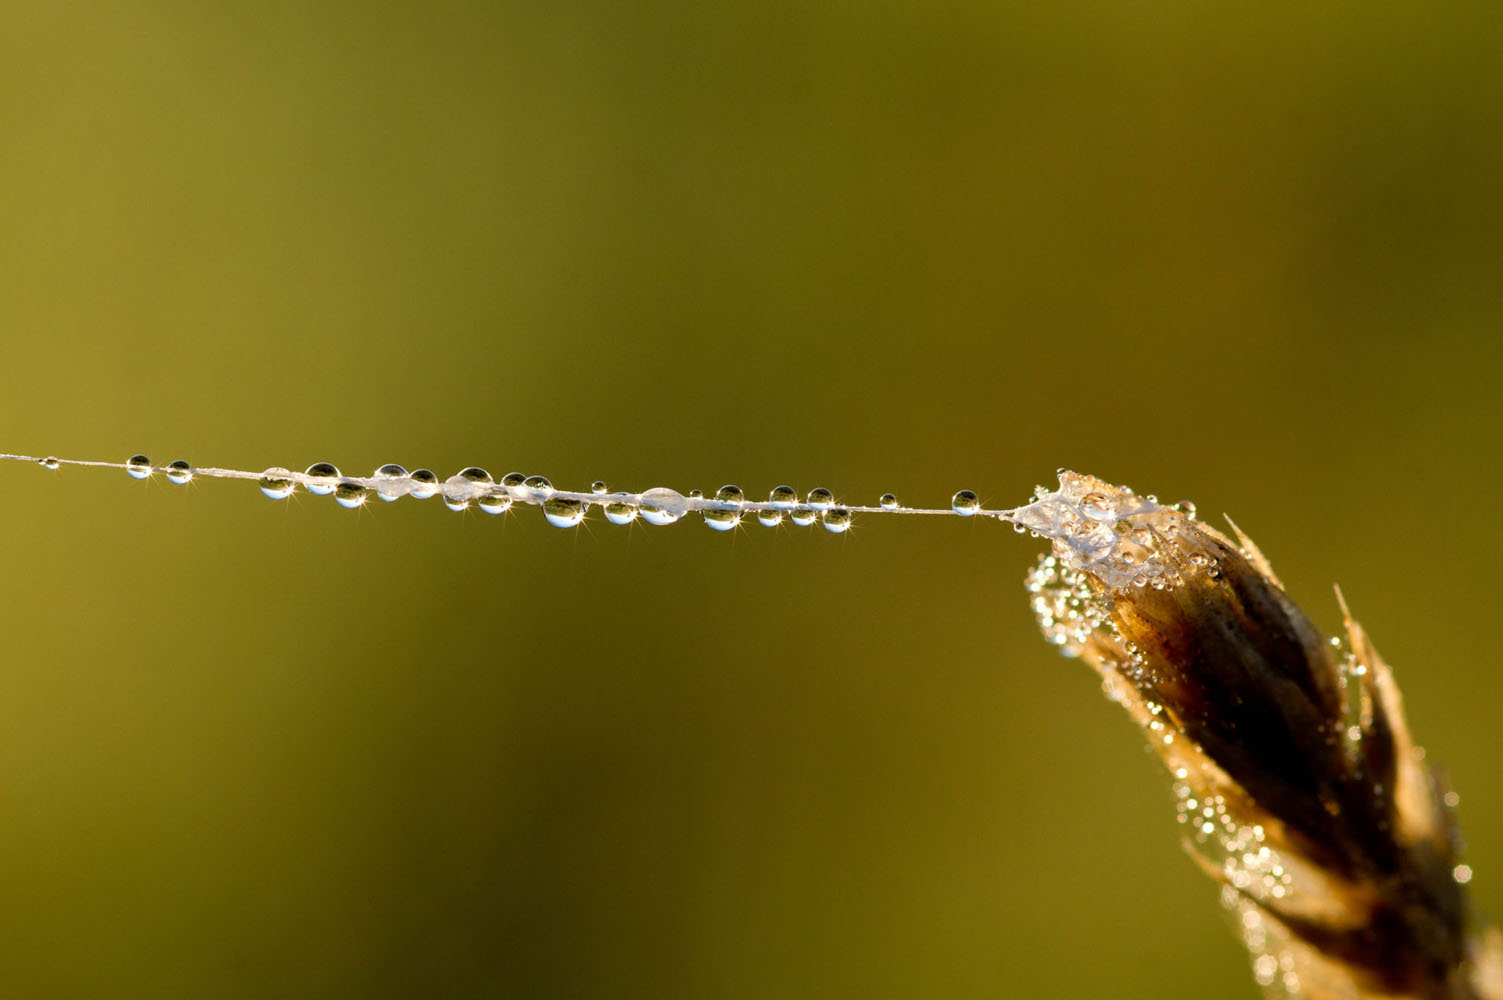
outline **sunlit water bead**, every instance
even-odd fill
[[[517,488],[522,487],[528,477],[524,474],[519,472],[512,472],[505,475],[501,480],[501,485],[510,488]]]
[[[772,504],[776,509],[783,510],[793,509],[797,502],[797,493],[791,486],[783,485],[774,488],[770,493],[768,502]]]
[[[591,488],[592,495],[603,496],[607,494],[608,490],[608,486],[606,482],[602,480],[597,480],[592,483]]]
[[[130,457],[126,464],[126,471],[128,475],[137,480],[143,480],[149,478],[152,473],[151,461],[147,456],[138,454]]]
[[[394,502],[409,490],[409,477],[406,468],[396,464],[385,464],[374,471],[373,476],[375,493],[383,501]]]
[[[320,462],[308,467],[305,474],[308,478],[305,484],[308,491],[313,494],[323,496],[333,494],[338,485],[338,481],[341,475],[338,469],[330,463]]]
[[[438,494],[440,490],[440,485],[437,475],[431,470],[423,468],[412,471],[408,478],[411,484],[409,495],[416,499],[428,499]]]
[[[165,474],[170,483],[184,485],[190,482],[193,477],[192,469],[189,463],[183,460],[174,460],[166,466]]]
[[[478,498],[476,502],[478,507],[482,512],[493,515],[498,515],[507,511],[513,504],[513,497],[505,491],[498,493],[489,493]]]
[[[784,516],[784,511],[780,510],[759,510],[757,513],[757,519],[760,524],[766,527],[775,527],[782,523]]]
[[[838,534],[847,531],[852,521],[852,516],[849,510],[843,507],[834,507],[823,512],[821,518],[823,525],[827,531]]]
[[[626,525],[636,519],[639,513],[639,508],[634,504],[623,501],[613,501],[604,505],[604,517],[611,523],[617,525]]]
[[[980,510],[980,504],[976,493],[970,490],[960,490],[952,497],[952,511],[962,516],[972,516]]]
[[[879,499],[879,506],[885,510],[896,510],[899,505],[897,497],[891,493],[884,493]]]
[[[290,470],[279,467],[273,467],[263,472],[258,484],[264,495],[271,499],[280,500],[288,498],[295,492],[296,482]]]
[[[661,526],[671,524],[680,519],[687,510],[687,498],[682,494],[670,488],[659,487],[647,490],[641,495],[640,516],[650,524]]]
[[[815,511],[825,511],[830,509],[834,506],[835,500],[831,491],[821,487],[810,491],[806,499],[807,505]]]
[[[716,531],[729,531],[738,526],[743,516],[739,509],[744,501],[744,495],[740,487],[733,485],[725,485],[718,490],[714,498],[716,502],[736,506],[736,510],[704,510],[703,515],[707,525]]]
[[[586,509],[582,500],[554,496],[542,502],[542,512],[548,523],[558,528],[571,528],[580,524],[585,518]]]
[[[362,484],[352,480],[345,480],[338,484],[334,492],[335,501],[341,506],[347,509],[355,509],[364,505],[369,497],[369,490]]]
[[[490,487],[494,486],[494,482],[487,470],[477,467],[467,467],[445,481],[442,487],[443,502],[448,509],[457,512],[466,510],[471,502],[487,494]]]
[[[803,527],[807,527],[815,523],[819,513],[806,507],[800,507],[788,512],[789,521],[796,526]]]
[[[552,496],[554,489],[552,484],[546,477],[539,475],[527,476],[521,485],[522,489],[535,501],[545,500]]]
[[[60,468],[61,462],[55,457],[49,456],[38,461],[38,464],[45,469],[52,471],[56,471]]]

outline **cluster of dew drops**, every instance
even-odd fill
[[[382,465],[367,479],[345,476],[332,463],[318,462],[299,475],[285,468],[271,468],[260,474],[257,483],[268,498],[280,500],[292,497],[300,483],[311,495],[330,496],[345,509],[359,509],[373,496],[389,503],[407,495],[419,500],[440,496],[446,508],[458,512],[473,506],[488,514],[502,514],[519,502],[539,506],[548,524],[566,529],[583,523],[589,505],[600,506],[608,522],[622,526],[639,519],[653,525],[672,525],[692,510],[700,511],[707,526],[720,532],[734,530],[750,512],[762,526],[775,527],[785,520],[802,528],[818,522],[830,533],[846,533],[852,522],[852,509],[837,502],[832,492],[822,487],[810,490],[802,500],[791,486],[774,487],[765,503],[748,503],[740,486],[724,485],[709,499],[698,489],[685,494],[662,486],[637,494],[610,490],[603,481],[594,482],[588,495],[557,491],[545,476],[509,473],[497,481],[483,468],[469,467],[443,481],[429,469],[408,470],[397,464]],[[963,489],[953,496],[950,511],[964,517],[983,512],[976,493]],[[187,461],[173,460],[161,469],[171,484],[186,485],[194,479],[195,470]],[[157,470],[146,455],[133,455],[124,466],[133,479],[146,480]],[[892,512],[905,511],[894,494],[882,494],[875,509]],[[39,463],[54,471],[62,464],[53,457]],[[255,474],[233,474],[238,478],[252,478]]]

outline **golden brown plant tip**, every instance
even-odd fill
[[[1037,489],[1033,502],[1003,516],[1053,543],[1027,578],[1033,608],[1047,640],[1095,667],[1109,696],[1127,708],[1173,775],[1179,820],[1200,865],[1223,885],[1222,895],[1251,954],[1254,974],[1269,996],[1332,998],[1402,997],[1429,1000],[1499,1000],[1497,934],[1476,928],[1463,889],[1471,870],[1458,862],[1460,840],[1447,791],[1410,736],[1392,673],[1344,606],[1346,637],[1326,638],[1286,594],[1261,553],[1236,526],[1237,542],[1199,521],[1192,504],[1167,505],[1089,476],[1061,470],[1058,490]]]

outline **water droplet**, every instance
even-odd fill
[[[785,510],[790,509],[797,503],[797,492],[790,486],[783,485],[774,488],[769,495],[769,501],[776,509]]]
[[[784,515],[783,511],[779,510],[761,510],[757,512],[757,519],[762,526],[769,527],[774,527],[778,525],[782,522]]]
[[[1133,530],[1131,536],[1134,543],[1144,547],[1152,547],[1154,539],[1152,531],[1144,527],[1140,527]]]
[[[278,500],[289,498],[295,491],[297,482],[292,478],[291,471],[280,467],[273,467],[265,471],[259,481],[260,488],[264,495],[271,499]]]
[[[737,510],[706,510],[702,513],[708,526],[718,531],[728,531],[739,525],[743,515]],[[744,499],[743,491],[737,486],[728,484],[719,489],[714,498],[716,502],[740,507]]]
[[[814,523],[818,515],[816,512],[807,508],[798,508],[789,512],[788,516],[791,523],[800,527],[808,527]]]
[[[334,498],[339,505],[348,509],[354,509],[363,506],[368,498],[368,492],[366,486],[354,481],[347,480],[339,483],[334,492]]]
[[[442,494],[442,500],[447,509],[454,512],[462,512],[468,509],[471,499],[467,494],[457,493],[446,490]]]
[[[977,513],[980,508],[979,500],[976,493],[970,490],[961,490],[955,494],[952,500],[952,510],[962,516],[971,516]]]
[[[512,472],[505,475],[501,480],[501,484],[510,488],[522,487],[527,478],[524,474],[517,472]]]
[[[50,456],[40,460],[38,464],[42,467],[50,471],[57,471],[60,467],[60,461],[55,457]]]
[[[672,489],[659,487],[647,490],[641,496],[640,512],[642,519],[651,524],[660,526],[674,523],[681,518],[687,509],[687,500],[683,495]]]
[[[543,500],[551,496],[553,492],[553,487],[551,483],[546,477],[539,475],[526,477],[522,486],[531,493],[534,499]]]
[[[843,533],[849,528],[852,518],[850,511],[843,507],[834,507],[822,513],[822,522],[827,531],[834,533]]]
[[[624,525],[631,523],[637,516],[639,512],[637,507],[633,504],[621,501],[614,501],[605,505],[604,514],[607,520],[613,524]]]
[[[416,499],[428,499],[438,494],[440,487],[438,478],[434,472],[425,468],[420,468],[412,472],[409,477],[412,484],[410,495]]]
[[[487,485],[493,484],[493,479],[487,471],[478,467],[467,467],[458,474],[461,478],[472,483]]]
[[[691,499],[703,499],[704,495],[702,491],[698,489],[691,489],[687,495]]]
[[[549,524],[561,528],[570,528],[579,525],[585,518],[585,506],[581,500],[558,497],[551,497],[542,503],[542,511]]]
[[[375,491],[382,501],[393,502],[399,499],[405,490],[407,484],[408,474],[405,468],[396,464],[386,464],[375,470],[372,478],[376,481]]]
[[[834,496],[830,490],[823,488],[815,488],[809,492],[806,501],[808,506],[815,511],[823,511],[828,510],[834,506]]]
[[[183,460],[175,460],[166,465],[166,476],[170,482],[179,485],[184,485],[190,482],[194,476],[190,464]]]
[[[333,464],[322,462],[309,466],[304,474],[314,480],[306,483],[306,489],[313,494],[323,496],[332,494],[336,489],[340,475],[339,471]]]
[[[513,498],[508,494],[489,494],[477,499],[477,507],[486,514],[497,515],[503,513],[513,505]]]
[[[608,487],[605,481],[598,480],[592,483],[591,492],[595,495],[606,495],[608,491]]]
[[[1175,505],[1175,509],[1179,512],[1192,519],[1195,519],[1197,515],[1197,508],[1195,504],[1188,500],[1183,500]]]
[[[744,494],[740,487],[732,484],[728,484],[721,487],[717,492],[715,496],[716,501],[722,503],[740,505],[744,500]]]
[[[1101,521],[1110,520],[1115,517],[1115,510],[1110,500],[1106,495],[1099,493],[1087,493],[1080,501],[1080,510],[1088,518]]]
[[[899,506],[897,497],[891,493],[884,493],[879,500],[879,506],[885,510],[896,510]]]
[[[130,457],[127,462],[127,474],[133,478],[139,480],[147,479],[152,473],[151,461],[147,456],[138,454]]]

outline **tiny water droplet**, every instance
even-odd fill
[[[1102,521],[1109,520],[1115,517],[1115,510],[1110,500],[1106,495],[1099,493],[1088,493],[1080,500],[1080,509],[1085,516],[1094,520]]]
[[[850,511],[842,507],[834,507],[822,513],[822,522],[827,531],[834,533],[843,533],[849,528],[852,518]]]
[[[687,510],[686,498],[675,490],[660,487],[647,490],[641,496],[640,512],[642,519],[651,524],[661,526],[671,524],[680,519]]]
[[[264,495],[271,499],[278,500],[289,498],[295,491],[297,482],[292,478],[291,471],[280,467],[275,467],[265,470],[259,482],[259,486]]]
[[[1197,507],[1192,501],[1186,500],[1182,500],[1174,506],[1176,510],[1193,520],[1197,515]]]
[[[570,528],[579,525],[585,518],[585,507],[582,501],[575,499],[552,497],[543,502],[542,509],[545,518],[551,525],[561,528]]]
[[[136,480],[143,480],[149,478],[152,473],[151,461],[147,456],[138,454],[130,457],[127,462],[127,474]]]
[[[501,484],[510,488],[522,487],[526,480],[526,475],[518,472],[512,472],[505,475],[501,480]]]
[[[526,477],[522,485],[525,489],[529,490],[535,499],[542,500],[551,496],[553,492],[553,487],[551,483],[546,477],[539,475]]]
[[[368,498],[368,491],[365,486],[357,482],[347,480],[339,483],[334,492],[335,501],[341,506],[347,509],[355,509],[364,505]]]
[[[896,510],[899,506],[897,497],[891,493],[884,493],[879,500],[879,506],[885,510]]]
[[[970,490],[961,490],[956,493],[952,499],[952,511],[962,516],[973,516],[980,508],[979,500],[976,493]]]
[[[412,472],[409,477],[412,484],[410,495],[416,499],[428,499],[438,494],[440,486],[437,474],[427,468],[420,468]]]
[[[614,501],[604,505],[604,515],[611,524],[624,525],[631,523],[637,516],[639,512],[637,507],[633,504],[621,501]]]
[[[183,460],[175,460],[166,465],[166,476],[172,484],[184,485],[190,482],[194,476],[190,464]]]
[[[687,495],[691,499],[701,499],[705,496],[702,491],[698,489],[691,489]]]
[[[314,480],[306,483],[306,489],[313,494],[323,496],[330,495],[335,491],[340,474],[339,470],[331,463],[321,462],[310,465],[304,474]]]
[[[782,523],[784,512],[780,510],[761,510],[757,512],[757,519],[760,524],[766,527],[774,527]]]
[[[386,464],[376,469],[372,477],[377,483],[375,490],[380,499],[387,502],[393,502],[399,499],[404,491],[408,477],[407,469],[397,464]]]
[[[806,507],[794,509],[788,513],[789,519],[792,524],[799,527],[807,527],[813,524],[818,517],[818,513]]]
[[[513,505],[513,498],[508,494],[489,494],[477,499],[477,505],[482,512],[493,515],[498,515],[508,510]]]
[[[1144,547],[1152,547],[1154,539],[1152,531],[1144,527],[1139,527],[1132,531],[1131,536],[1134,543]]]
[[[769,495],[769,501],[776,509],[783,510],[791,509],[797,503],[797,492],[790,486],[783,485],[774,488]]]
[[[831,509],[834,505],[834,497],[831,491],[822,487],[810,490],[806,500],[808,506],[815,511],[825,511]]]
[[[55,457],[50,456],[40,460],[38,464],[42,467],[50,471],[57,471],[60,467],[60,461]]]
[[[592,483],[591,492],[595,495],[605,495],[608,491],[608,487],[605,481],[598,480]]]

